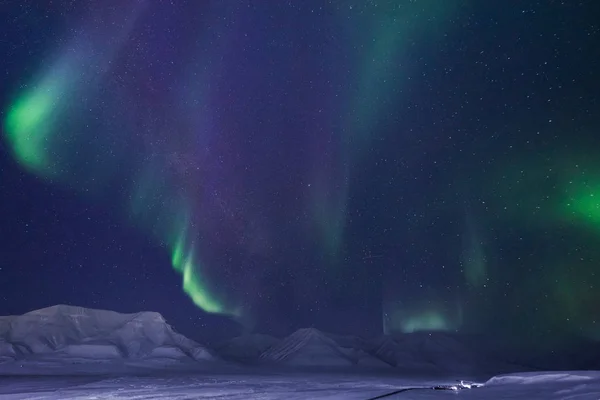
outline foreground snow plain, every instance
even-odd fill
[[[384,399],[464,399],[593,400],[600,399],[600,372],[575,372],[564,372],[524,373],[498,376],[486,381],[484,387],[462,390],[457,392],[433,390],[429,387],[441,384],[453,384],[452,380],[332,374],[292,373],[280,374],[272,373],[250,374],[208,374],[107,378],[86,376],[74,377],[10,377],[0,378],[0,400],[118,400],[140,400],[144,399],[159,400],[184,400],[207,399],[232,400],[273,400],[277,399],[294,400],[320,399],[337,400],[365,400],[406,388],[416,388],[389,396]]]

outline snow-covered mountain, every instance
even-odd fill
[[[184,359],[200,361],[213,360],[213,356],[206,348],[175,332],[158,312],[141,312],[133,314],[121,314],[117,312],[62,305],[58,305],[34,311],[18,316],[10,316],[0,317],[0,361],[27,359],[50,355],[83,360],[130,359]]]
[[[384,363],[364,352],[362,349],[351,346],[345,347],[336,341],[333,337],[328,335],[313,328],[307,328],[298,330],[260,355],[260,360],[265,363],[284,364],[290,366],[301,366],[338,367],[358,365],[368,367],[385,367]]]
[[[519,363],[517,356],[501,357],[489,351],[490,344],[475,337],[439,332],[423,332],[380,337],[368,340],[355,336],[342,336],[325,333],[313,328],[301,329],[282,339],[262,334],[249,334],[223,342],[211,350],[175,332],[160,314],[152,312],[128,314],[70,306],[58,305],[16,316],[0,317],[0,374],[35,368],[35,373],[44,372],[49,368],[67,370],[77,364],[94,371],[120,366],[128,367],[157,368],[176,366],[215,369],[220,359],[226,361],[232,366],[239,364],[273,367],[330,368],[357,367],[432,373],[489,374],[522,371],[533,363]],[[220,367],[226,367],[221,361]]]

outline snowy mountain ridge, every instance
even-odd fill
[[[22,315],[0,317],[0,359],[16,359],[57,352],[72,357],[97,359],[140,358],[190,358],[194,360],[210,360],[214,358],[208,350],[184,336],[177,333],[166,322],[161,314],[154,312],[142,312],[130,314],[121,314],[113,311],[89,309],[64,305],[59,305],[33,311]]]
[[[338,342],[333,335],[329,335],[314,328],[304,328],[296,331],[260,355],[261,362],[270,363],[277,363],[292,366],[331,366],[335,367],[350,366],[361,366],[375,368],[390,368],[386,364],[368,354],[361,348],[350,345],[350,341],[343,342],[341,336]]]
[[[277,345],[269,349],[260,355],[260,359],[276,362],[286,361],[295,355],[305,347],[314,346],[320,347],[324,350],[339,354],[343,359],[345,356],[337,347],[335,342],[316,329],[312,328],[304,328],[298,330],[283,340]]]
[[[22,315],[0,317],[0,373],[8,373],[25,365],[36,366],[36,371],[43,371],[50,364],[60,369],[77,365],[113,367],[120,365],[152,366],[158,368],[174,365],[197,368],[213,368],[218,363],[223,367],[225,361],[235,368],[240,365],[254,365],[263,367],[338,368],[362,368],[443,373],[450,371],[468,375],[474,373],[492,374],[541,369],[533,364],[517,362],[526,358],[518,358],[503,354],[499,356],[490,351],[490,342],[479,337],[439,332],[424,332],[395,335],[384,335],[371,339],[326,333],[314,328],[299,329],[283,339],[257,333],[244,335],[226,340],[210,349],[176,332],[158,312],[141,312],[128,314],[63,305],[58,305],[29,312]]]

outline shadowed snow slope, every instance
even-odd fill
[[[143,312],[132,314],[122,314],[111,311],[88,309],[80,307],[58,305],[26,313],[25,315],[0,317],[0,360],[30,359],[40,356],[54,355],[59,357],[83,359],[140,359],[152,358],[210,360],[214,357],[203,347],[173,330],[159,313],[151,312]]]
[[[216,346],[215,350],[221,358],[228,360],[246,363],[251,363],[257,360],[261,354],[280,342],[281,340],[272,336],[263,334],[249,334],[237,337],[230,340],[223,342]]]
[[[337,342],[331,337],[313,328],[300,329],[263,353],[259,358],[264,362],[285,364],[291,366],[318,366],[339,367],[357,365],[373,367],[382,367],[386,365],[379,360],[370,356],[360,349],[352,347],[344,347]]]
[[[475,373],[486,374],[521,371],[526,370],[522,366],[505,362],[489,356],[489,354],[477,349],[475,336],[455,335],[442,332],[420,332],[389,336],[384,336],[368,342],[367,352],[393,366],[401,368],[408,368],[414,370],[435,370],[471,374]]]

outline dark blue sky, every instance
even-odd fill
[[[600,207],[591,197],[600,190],[599,56],[599,7],[594,1],[551,2],[387,1],[339,2],[131,2],[56,2],[4,5],[6,25],[0,45],[3,62],[0,80],[3,132],[0,149],[0,314],[15,314],[59,303],[123,311],[157,310],[180,331],[198,339],[211,339],[252,329],[282,335],[300,327],[364,334],[421,329],[494,332],[538,338],[573,334],[597,339],[600,297],[596,294]]]

